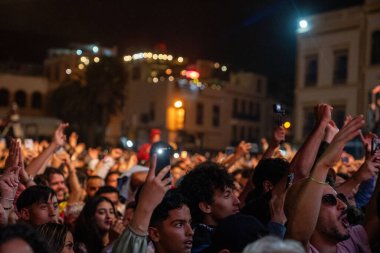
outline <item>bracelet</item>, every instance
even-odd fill
[[[315,179],[311,176],[309,176],[308,180],[309,178],[309,180],[322,185],[330,185],[326,182],[320,181]]]

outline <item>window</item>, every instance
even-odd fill
[[[212,121],[212,125],[215,127],[219,127],[220,123],[220,107],[218,105],[214,105],[213,108]]]
[[[238,105],[238,100],[239,99],[235,98],[233,100],[233,111],[232,116],[236,116],[238,112],[238,107],[237,109]]]
[[[343,125],[345,118],[346,113],[345,108],[345,106],[339,105],[333,105],[334,110],[333,110],[332,114],[332,118],[336,124],[338,128],[341,128]]]
[[[246,102],[247,101],[243,100],[241,102],[241,110],[242,108],[241,112],[244,116],[246,113]]]
[[[42,107],[42,94],[39,92],[33,92],[32,95],[32,108],[37,109],[43,108]]]
[[[380,64],[380,31],[376,31],[372,33],[371,44],[371,65]]]
[[[347,82],[347,78],[348,60],[348,50],[338,50],[334,52],[334,70],[333,83],[336,84],[343,84]]]
[[[248,114],[251,118],[254,114],[254,107],[253,109],[254,106],[252,101],[250,101],[249,104],[249,109]]]
[[[240,131],[240,140],[245,140],[245,127],[243,126],[241,126]]]
[[[197,103],[196,108],[196,124],[199,125],[203,125],[203,112],[204,108],[203,104],[199,103]]]
[[[254,103],[253,106],[253,114],[252,116],[253,120],[257,120],[256,121],[260,120],[261,115],[260,111],[261,112],[260,104],[258,103]]]
[[[0,107],[4,107],[9,106],[9,91],[6,89],[0,89]]]
[[[317,84],[318,70],[318,56],[316,55],[310,55],[305,57],[305,86],[314,86]]]
[[[304,115],[303,133],[303,137],[305,137],[310,133],[313,128],[315,119],[314,112],[314,108],[312,107],[305,107],[303,111]]]
[[[15,101],[20,108],[22,108],[26,107],[26,95],[25,91],[20,90],[15,93]]]

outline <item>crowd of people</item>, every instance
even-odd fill
[[[242,140],[231,155],[221,151],[213,157],[196,154],[189,154],[172,158],[170,165],[157,172],[157,155],[149,155],[150,143],[137,152],[116,147],[106,150],[87,146],[79,141],[74,131],[67,139],[65,131],[69,124],[63,123],[58,126],[50,142],[44,141],[26,144],[14,139],[0,142],[0,252],[35,253],[99,253],[103,252],[126,253],[148,252],[165,253],[211,253],[322,252],[380,252],[380,203],[378,174],[380,167],[380,151],[370,145],[376,135],[369,133],[363,135],[361,131],[365,123],[362,116],[352,117],[348,115],[342,128],[338,129],[331,117],[333,108],[326,104],[317,104],[315,108],[315,126],[296,152],[286,140],[286,130],[281,126],[276,127],[268,142],[264,141],[262,153],[250,153],[251,144]],[[343,151],[346,144],[356,136],[363,142],[364,158],[358,159]],[[159,130],[153,130],[151,136],[152,143],[158,141]]]

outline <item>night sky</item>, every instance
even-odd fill
[[[215,60],[228,65],[230,69],[254,71],[266,75],[272,81],[277,82],[277,87],[281,87],[281,82],[288,86],[294,77],[297,20],[302,17],[320,12],[361,4],[364,0],[257,0],[245,1],[241,0],[221,1],[194,0],[190,1],[174,0],[151,1],[139,0],[128,1],[100,0],[0,0],[0,61],[16,61],[41,63],[49,47],[64,47],[71,43],[98,43],[105,46],[117,45],[119,52],[149,50],[159,43],[165,43],[170,53],[187,57],[193,60],[199,58]]]

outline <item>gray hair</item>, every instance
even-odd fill
[[[266,236],[254,242],[249,244],[244,248],[243,253],[305,253],[305,251],[301,244],[299,242],[292,240],[283,240],[277,237],[271,236]]]

